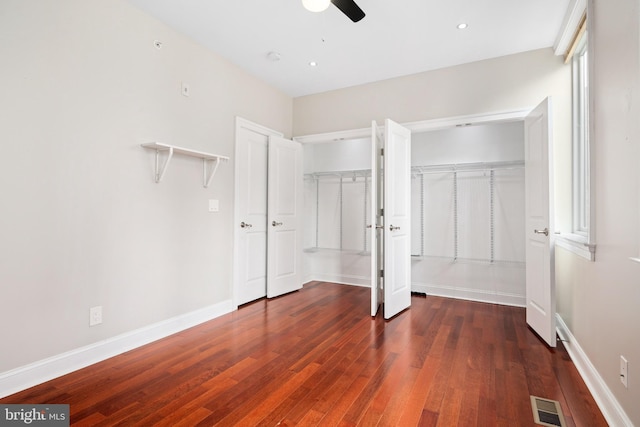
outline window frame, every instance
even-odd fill
[[[589,89],[593,80],[594,61],[593,48],[589,16],[593,6],[592,1],[587,1],[584,23],[584,30],[577,32],[574,42],[567,55],[566,62],[571,62],[572,70],[572,172],[571,192],[572,194],[571,231],[561,233],[556,240],[556,244],[590,261],[595,261],[596,244],[595,239],[595,195],[594,186],[590,185],[594,182],[593,99],[593,93]]]

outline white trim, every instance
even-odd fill
[[[238,150],[238,137],[240,128],[244,128],[257,133],[268,137],[271,136],[284,137],[284,134],[253,122],[236,115],[235,120],[234,154],[235,152],[234,173],[234,200],[233,215],[234,219],[233,226],[234,243],[233,250],[233,267],[232,290],[232,297],[233,307],[237,310],[237,295],[240,284],[238,282],[240,276],[239,271],[239,238],[240,238],[238,225],[243,220],[240,216],[238,210],[240,192],[239,185],[240,180],[238,176],[239,170],[238,165],[241,159]]]
[[[525,307],[526,303],[526,296],[522,295],[491,291],[485,291],[474,289],[463,288],[454,286],[432,285],[423,283],[417,283],[413,282],[411,288],[412,292],[424,293],[428,295],[465,300],[479,302],[496,304],[519,307]]]
[[[0,398],[10,395],[77,370],[118,355],[216,318],[234,310],[230,299],[216,304],[178,316],[141,328],[95,343],[66,352],[8,371],[0,373]]]
[[[583,15],[587,8],[587,0],[572,0],[568,6],[563,22],[554,45],[554,53],[559,56],[565,54],[569,47],[577,30]]]
[[[293,140],[305,144],[312,144],[333,142],[341,140],[356,139],[370,137],[371,133],[371,128],[363,128],[359,129],[355,129],[316,134],[306,135],[294,137]]]
[[[578,371],[595,400],[609,425],[613,426],[628,427],[633,427],[633,424],[605,382],[591,362],[559,314],[556,314],[557,326],[557,332]]]
[[[453,286],[433,285],[413,282],[411,286],[411,291],[422,293],[429,295],[443,297],[465,300],[519,307],[525,307],[526,301],[525,295],[507,293],[464,288]],[[310,274],[305,277],[304,283],[315,281],[326,282],[348,285],[366,287],[370,288],[370,278],[365,276],[349,275],[317,274]]]
[[[587,243],[587,239],[584,237],[579,235],[566,233],[562,233],[556,236],[555,241],[555,245],[584,258],[590,261],[595,261],[595,252],[596,248],[595,244],[591,244]]]
[[[284,138],[284,134],[256,123],[250,121],[239,116],[236,116],[235,119],[236,127],[236,131],[240,127],[246,128],[255,132],[265,135],[271,136],[271,135],[280,137]]]
[[[442,118],[404,123],[400,124],[409,129],[413,133],[423,132],[456,127],[460,125],[507,122],[523,120],[532,109],[531,107],[518,109],[488,113]],[[351,139],[367,138],[371,138],[371,128],[363,128],[349,130],[298,136],[293,139],[304,144],[314,144],[332,142]]]
[[[463,116],[458,116],[413,122],[401,124],[412,131],[412,133],[416,133],[450,128],[462,125],[475,125],[489,123],[495,123],[519,121],[523,120],[533,108],[529,107],[525,108],[480,114],[467,115]]]

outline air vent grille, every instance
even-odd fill
[[[534,422],[540,425],[550,427],[564,427],[566,426],[559,402],[534,396],[531,396],[531,402],[534,418]]]

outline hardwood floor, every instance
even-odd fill
[[[0,403],[70,403],[72,426],[150,425],[167,426],[308,426],[534,426],[529,395],[560,401],[568,426],[607,426],[605,420],[562,346],[550,351],[526,326],[524,309],[434,297],[412,297],[412,307],[390,321],[369,317],[369,289],[313,281],[300,291],[277,299],[256,301],[232,313],[148,345],[0,400]]]

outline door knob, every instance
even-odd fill
[[[240,225],[241,227],[242,228],[251,228],[252,226],[252,224],[246,223],[243,221],[243,223],[242,221]]]
[[[543,235],[547,236],[549,235],[549,231],[548,228],[546,228],[543,230],[534,229],[534,233],[539,234],[545,234]]]
[[[272,221],[272,226],[274,227],[283,225],[283,223],[281,222]]]
[[[392,226],[394,225],[390,225],[390,231],[400,230],[401,227],[397,226],[397,227]]]

